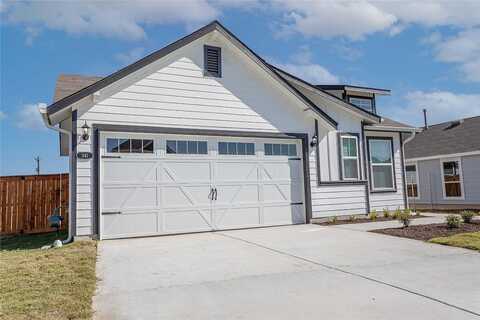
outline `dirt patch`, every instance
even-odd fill
[[[336,225],[353,224],[364,223],[375,222],[390,221],[394,221],[397,219],[391,218],[379,217],[375,220],[373,220],[367,217],[363,218],[358,218],[358,217],[353,220],[347,219],[342,220],[338,220],[334,222],[330,221],[320,222],[313,222],[311,223],[316,224],[324,226],[332,226]],[[412,214],[411,219],[424,218],[428,216],[417,215],[413,215]]]
[[[392,228],[372,230],[372,232],[413,239],[426,241],[433,238],[451,236],[456,234],[480,231],[480,221],[476,221],[472,223],[465,223],[461,224],[459,228],[449,229],[445,223],[430,224],[428,225],[422,225],[410,226],[406,228]]]

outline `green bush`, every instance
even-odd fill
[[[457,228],[460,226],[461,222],[461,217],[460,217],[456,215],[451,214],[446,217],[446,223],[449,229],[450,228]]]
[[[461,214],[461,216],[463,220],[463,222],[467,223],[471,223],[473,218],[475,215],[476,214],[472,211],[462,211]]]
[[[384,209],[383,210],[383,217],[386,218],[390,218],[390,210],[389,212],[387,208],[386,208]]]
[[[398,220],[399,219],[401,214],[402,214],[402,212],[400,208],[397,208],[394,212],[392,216],[395,220]]]
[[[402,223],[404,228],[408,227],[410,225],[411,219],[411,215],[409,211],[404,210],[403,212],[400,212],[397,219],[398,219],[400,223]]]
[[[407,208],[406,207],[403,211],[403,213],[407,213],[411,215],[411,211],[412,213],[411,209]]]
[[[369,217],[372,221],[376,221],[378,217],[378,215],[375,209],[374,211],[373,211],[369,213]]]
[[[383,211],[383,216],[384,218],[388,218],[390,217],[390,213],[388,209],[386,208],[384,208]]]

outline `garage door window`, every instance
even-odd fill
[[[111,138],[107,138],[106,148],[108,153],[153,153],[154,148],[154,144],[153,140],[149,139],[133,139]]]
[[[255,147],[254,143],[231,142],[230,142],[219,142],[218,145],[218,153],[221,155],[254,155],[255,153]]]
[[[264,145],[265,155],[268,156],[296,156],[297,154],[296,148],[296,144],[266,144]]]
[[[208,154],[207,141],[198,141],[176,140],[167,140],[166,147],[166,153],[169,154]]]

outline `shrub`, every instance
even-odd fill
[[[457,228],[459,227],[461,223],[461,219],[459,216],[451,214],[446,217],[446,223],[449,229],[450,228]]]
[[[378,217],[378,215],[375,209],[374,211],[373,211],[369,213],[369,217],[372,221],[376,221]]]
[[[349,217],[349,221],[353,222],[354,221],[356,220],[356,216],[354,215],[350,215]]]
[[[394,212],[392,216],[395,220],[398,220],[399,219],[401,214],[402,214],[402,212],[400,208],[397,208]]]
[[[402,223],[404,228],[408,227],[410,225],[411,219],[411,215],[409,211],[404,210],[403,212],[400,212],[397,219]]]
[[[330,222],[333,224],[335,224],[336,223],[338,219],[337,216],[334,216],[330,218]]]
[[[411,214],[411,209],[407,208],[406,207],[403,211],[403,213],[406,213]]]
[[[472,211],[462,211],[461,214],[461,216],[463,220],[463,222],[467,223],[471,223],[473,218],[475,215],[476,214]]]
[[[384,218],[388,218],[390,217],[390,213],[388,209],[386,208],[384,208],[383,211],[383,216]]]

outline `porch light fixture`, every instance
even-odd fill
[[[85,121],[83,126],[81,127],[82,129],[82,136],[81,136],[84,141],[86,141],[88,140],[90,135],[89,130],[90,132],[90,127],[88,125],[86,121]]]
[[[316,135],[314,135],[311,140],[310,145],[311,147],[315,147],[317,145],[318,141],[318,139]]]

